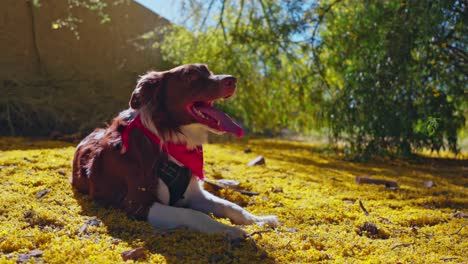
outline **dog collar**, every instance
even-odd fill
[[[189,169],[190,171],[200,179],[204,179],[203,162],[203,150],[201,146],[199,146],[194,149],[188,149],[186,145],[182,144],[175,144],[170,142],[162,143],[160,138],[149,130],[142,124],[141,119],[138,114],[133,120],[129,122],[121,134],[123,147],[128,151],[130,147],[129,142],[129,137],[131,130],[136,128],[141,130],[149,139],[158,145],[161,146],[162,150],[166,152],[179,162]]]

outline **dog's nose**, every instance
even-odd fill
[[[217,80],[221,82],[222,87],[230,89],[234,89],[236,85],[237,80],[236,79],[236,78],[230,75],[218,75],[214,78]]]
[[[226,77],[222,80],[223,84],[226,88],[235,88],[236,84],[237,81],[235,77],[231,76],[228,76]]]

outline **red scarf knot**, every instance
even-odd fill
[[[201,146],[191,150],[187,148],[186,144],[177,144],[169,142],[162,144],[160,138],[154,134],[142,124],[141,119],[138,114],[133,120],[128,123],[121,135],[122,139],[123,146],[127,151],[129,148],[129,139],[130,131],[135,128],[139,128],[148,138],[158,145],[162,147],[162,149],[187,168],[200,179],[204,180],[203,161],[203,150]]]

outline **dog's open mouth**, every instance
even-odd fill
[[[208,102],[202,101],[198,101],[189,104],[186,106],[187,112],[193,116],[198,122],[207,126],[217,131],[230,133],[239,137],[243,136],[243,131],[241,127],[237,124],[225,113],[217,109],[213,105],[213,101]]]

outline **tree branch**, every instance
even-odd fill
[[[319,48],[315,45],[316,35],[318,33],[318,29],[320,25],[323,21],[325,16],[332,8],[335,5],[342,1],[343,0],[335,0],[335,1],[331,3],[328,7],[324,8],[322,13],[320,14],[318,19],[314,27],[311,38],[312,52],[313,57],[316,63],[320,77],[322,78],[322,80],[327,88],[330,89],[330,85],[329,85],[324,72],[323,66],[318,55],[319,53],[317,49]]]
[[[317,23],[315,24],[311,38],[312,42],[312,46],[314,44],[313,42],[315,41],[315,37],[318,31],[318,29],[321,23],[322,23],[325,16],[331,9],[333,6],[342,1],[343,0],[335,0],[335,1],[328,6],[329,7],[324,8],[322,13],[319,16]]]
[[[284,44],[286,42],[283,37],[274,30],[274,28],[275,28],[279,28],[277,23],[273,18],[273,22],[271,18],[272,17],[273,17],[271,8],[265,4],[262,0],[258,0],[262,8],[262,11],[267,22],[268,27],[271,33],[278,42],[279,47],[284,53],[289,58],[293,58],[294,56],[288,49]],[[274,24],[274,27],[273,26],[272,24]]]
[[[41,74],[45,74],[46,73],[42,62],[41,55],[37,42],[37,35],[35,22],[34,9],[33,11],[34,6],[32,2],[33,1],[27,1],[27,3],[29,6],[29,11],[31,19],[31,26],[33,41],[33,43],[37,59],[39,73]]]
[[[222,3],[220,16],[219,20],[219,24],[221,27],[223,32],[223,36],[226,42],[228,41],[227,38],[226,30],[224,24],[223,19],[225,7],[226,0],[223,0]]]
[[[208,17],[211,12],[211,9],[215,1],[216,0],[211,0],[207,9],[207,12],[200,26],[200,30],[201,29],[205,26],[206,21]]]
[[[234,32],[237,32],[238,26],[240,22],[240,18],[241,18],[243,12],[244,6],[245,1],[243,0],[241,0],[240,6],[240,10],[236,19],[235,25]]]

